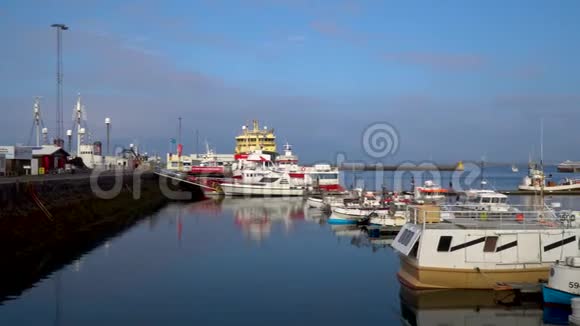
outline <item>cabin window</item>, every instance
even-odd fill
[[[492,203],[496,204],[499,203],[499,198],[492,198]]]
[[[486,237],[484,247],[484,252],[495,252],[498,238],[497,236],[489,236],[491,237]]]
[[[399,240],[400,243],[406,246],[408,245],[410,241],[413,237],[415,233],[406,229],[405,229],[400,239]]]
[[[492,202],[490,200],[491,198],[484,197],[486,198],[482,198],[481,202],[484,203],[488,203]]]
[[[441,236],[437,247],[437,251],[440,252],[448,252],[450,248],[452,240],[452,236]]]
[[[419,244],[420,240],[416,241],[409,255],[411,257],[417,258],[418,248]]]

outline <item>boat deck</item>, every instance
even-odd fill
[[[424,227],[428,229],[486,229],[509,230],[519,230],[560,229],[571,229],[580,228],[580,226],[568,225],[557,220],[553,219],[524,219],[522,222],[514,219],[490,218],[484,220],[477,218],[453,218],[443,220],[443,221],[431,223],[423,223]],[[416,223],[417,225],[421,225],[420,223]]]

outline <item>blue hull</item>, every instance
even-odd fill
[[[565,305],[571,305],[571,299],[579,296],[574,294],[554,289],[553,289],[543,284],[543,298],[545,303],[551,303]]]
[[[357,220],[341,219],[330,218],[327,222],[330,224],[337,224],[348,225],[352,225],[357,224]]]

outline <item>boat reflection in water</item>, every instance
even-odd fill
[[[356,247],[363,248],[369,248],[374,252],[375,252],[381,249],[386,249],[390,250],[390,246],[396,235],[382,235],[378,233],[361,226],[351,225],[330,225],[332,231],[338,239],[350,239],[350,244]]]
[[[249,239],[256,241],[260,241],[267,238],[270,235],[273,223],[283,225],[286,231],[290,230],[294,222],[298,220],[305,220],[305,212],[302,198],[291,198],[221,198],[211,199],[190,205],[188,209],[191,213],[201,212],[206,213],[208,212],[225,213],[231,212],[234,218],[234,222],[238,225]]]
[[[449,326],[478,325],[554,325],[567,324],[569,310],[558,307],[541,307],[541,294],[527,295],[519,294],[513,291],[471,290],[430,290],[416,291],[401,285],[400,293],[401,311],[401,320],[403,325],[445,325]]]

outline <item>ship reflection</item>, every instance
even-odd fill
[[[330,225],[331,229],[334,234],[339,240],[344,239],[350,239],[350,244],[356,247],[363,248],[369,248],[374,252],[385,248],[389,249],[392,242],[397,235],[393,233],[389,234],[381,234],[378,229],[369,228],[365,226],[347,225]]]
[[[234,223],[239,226],[248,239],[255,241],[262,241],[270,236],[274,224],[282,225],[286,232],[290,231],[294,223],[299,220],[318,221],[318,218],[314,214],[310,214],[305,210],[302,198],[216,198],[192,204],[187,207],[187,211],[192,214],[217,215],[224,213],[231,213],[234,219]]]
[[[401,321],[403,325],[445,325],[449,326],[462,325],[550,325],[567,324],[569,311],[563,308],[555,307],[541,307],[541,295],[524,295],[511,291],[465,290],[429,290],[417,291],[401,286],[400,292],[401,312]]]

